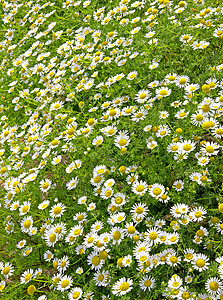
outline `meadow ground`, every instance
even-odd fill
[[[174,299],[223,300],[223,161],[222,157],[223,135],[223,2],[213,0],[141,0],[44,1],[1,0],[0,5],[0,194],[0,300],[18,299],[57,300],[90,299],[97,300],[134,299],[163,300]]]

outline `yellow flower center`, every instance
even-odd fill
[[[208,146],[204,149],[209,153],[213,153],[214,152],[214,148],[212,146]]]
[[[134,226],[130,226],[127,228],[127,232],[130,234],[134,234],[136,230]]]
[[[136,191],[139,192],[145,191],[143,190],[145,189],[143,185],[139,185],[136,187]]]
[[[27,204],[26,207],[25,205],[22,209],[22,212],[25,213],[28,211],[29,207]]]
[[[40,66],[38,67],[37,68],[37,72],[40,72],[44,69]]]
[[[98,266],[100,264],[100,260],[99,256],[94,256],[92,259],[92,264],[96,266]]]
[[[185,112],[181,112],[179,115],[179,117],[183,117],[187,114]]]
[[[196,219],[197,218],[200,218],[202,215],[203,214],[199,211],[198,210],[195,214]]]
[[[94,238],[95,237],[89,237],[87,240],[88,245],[89,244],[93,242]]]
[[[110,190],[107,190],[105,193],[106,198],[107,197],[110,197],[112,193]]]
[[[162,90],[158,93],[160,94],[158,95],[165,96],[168,94],[166,90]]]
[[[212,281],[209,285],[210,289],[213,291],[217,291],[219,287],[219,285],[216,281]]]
[[[219,128],[216,130],[217,135],[218,134],[219,135],[223,135],[223,129]]]
[[[34,285],[30,285],[27,290],[27,291],[29,295],[33,295],[35,291],[36,290]]]
[[[54,107],[56,109],[60,108],[60,104],[55,104]]]
[[[80,295],[81,294],[77,291],[73,293],[72,298],[74,299],[78,299],[78,298]]]
[[[54,243],[56,240],[56,235],[55,234],[51,234],[49,237],[49,241],[52,243]]]
[[[171,147],[172,152],[173,151],[176,151],[180,148],[176,145],[175,145]]]
[[[177,261],[177,257],[175,256],[171,256],[170,260],[172,264],[173,263],[176,263]]]
[[[124,291],[128,290],[129,286],[128,282],[123,282],[120,286],[120,290],[123,291]]]
[[[196,117],[196,121],[202,121],[204,117],[203,116],[202,114],[198,114]]]
[[[145,280],[144,285],[146,287],[150,287],[151,285],[151,281],[149,280]]]
[[[42,184],[42,188],[45,189],[47,189],[49,185],[46,181],[45,183]]]
[[[31,274],[29,272],[27,275],[26,274],[24,280],[25,278],[25,282],[29,281],[31,277]]]
[[[9,267],[5,267],[2,271],[3,275],[7,275],[9,273],[10,269]]]
[[[179,84],[183,85],[184,84],[186,83],[186,79],[182,78],[179,80]]]
[[[120,146],[125,146],[127,143],[126,139],[120,139],[118,143]]]
[[[190,253],[189,253],[187,254],[186,255],[186,259],[191,260],[193,257],[194,256]]]
[[[157,233],[155,232],[151,232],[149,235],[149,239],[151,240],[155,240],[157,237]]]
[[[161,189],[160,188],[156,188],[153,190],[153,194],[157,196],[161,194]]]
[[[144,213],[143,212],[143,208],[141,207],[137,207],[136,212],[138,214]]]
[[[58,206],[59,207],[55,207],[53,210],[53,213],[56,215],[60,214],[62,210],[62,208]]]
[[[31,221],[30,220],[27,220],[24,222],[24,226],[27,230],[31,225]]]
[[[143,99],[147,96],[146,93],[141,93],[139,97],[141,99]]]
[[[67,280],[63,280],[61,283],[61,287],[64,288],[65,288],[69,285],[69,281]]]
[[[117,111],[113,109],[112,108],[109,112],[109,115],[113,117],[114,116],[117,114]]]
[[[110,129],[108,132],[109,135],[111,135],[115,133],[115,130],[114,129]],[[121,140],[120,139],[120,141],[121,141]]]
[[[202,107],[203,112],[207,112],[210,111],[210,106],[208,104],[204,104]]]
[[[196,265],[200,268],[204,267],[205,265],[205,261],[203,259],[199,259],[196,261]]]
[[[189,292],[185,292],[187,291],[183,292],[182,297],[184,299],[189,299],[190,297],[190,296]]]
[[[113,234],[113,239],[115,240],[119,240],[121,237],[121,233],[119,231],[115,231]]]

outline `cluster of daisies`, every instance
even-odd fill
[[[128,0],[117,0],[101,5],[102,1],[26,1],[22,4],[16,1],[1,1],[2,21],[5,27],[1,32],[0,52],[1,88],[0,119],[0,175],[1,195],[0,206],[2,242],[0,248],[0,298],[24,295],[25,299],[87,299],[170,299],[223,300],[223,262],[222,249],[223,237],[222,158],[223,136],[223,66],[220,54],[223,26],[220,20],[223,10],[222,5],[202,0],[185,1],[167,0],[142,1]],[[191,65],[185,64],[189,56]]]

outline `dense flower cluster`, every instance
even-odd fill
[[[223,295],[223,181],[222,177],[223,117],[223,68],[222,55],[223,26],[221,19],[223,8],[220,2],[199,0],[187,1],[165,0],[143,1],[125,0],[108,2],[96,0],[78,1],[23,1],[1,1],[2,23],[0,50],[1,90],[0,117],[0,141],[1,229],[0,294],[4,299],[18,299],[23,295],[28,300],[31,296],[38,300],[53,299],[172,299],[223,300]]]

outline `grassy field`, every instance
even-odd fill
[[[167,300],[172,299],[223,300],[223,160],[222,156],[223,136],[223,5],[222,1],[202,0],[177,1],[173,0],[137,1],[131,0],[51,1],[1,0],[0,5],[0,198],[0,299],[7,300],[27,299],[50,300],[74,299],[117,300]]]

